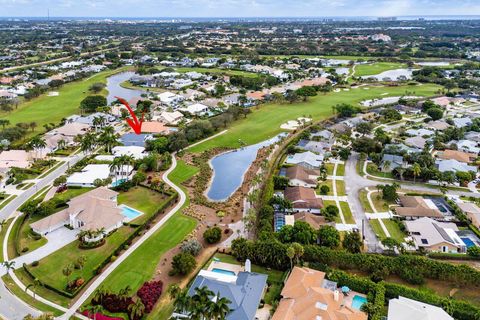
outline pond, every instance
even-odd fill
[[[449,66],[450,64],[449,62],[445,61],[426,61],[424,62],[420,62],[416,63],[417,65],[424,66],[440,67],[445,66]]]
[[[417,99],[422,98],[419,96],[397,96],[393,97],[387,97],[379,99],[365,100],[361,102],[362,106],[367,107],[381,106],[384,105],[398,103],[399,99],[402,98],[409,100]]]
[[[404,78],[408,80],[412,78],[412,76],[414,69],[408,69],[402,68],[404,69],[396,69],[385,71],[376,75],[372,75],[362,76],[363,79],[374,78],[379,81],[383,81],[384,79],[388,79],[392,81],[398,81],[400,77]]]
[[[259,143],[217,155],[210,160],[210,165],[213,171],[213,176],[209,188],[206,193],[209,200],[214,201],[225,201],[240,187],[243,181],[245,173],[256,158],[258,150],[262,148],[274,144],[287,134],[283,133],[273,138]]]
[[[130,79],[130,78],[136,74],[133,72],[122,72],[107,78],[107,85],[106,89],[108,90],[108,94],[107,99],[108,104],[116,100],[114,96],[118,96],[128,101],[134,98],[140,98],[141,94],[146,93],[146,91],[124,88],[120,84]]]

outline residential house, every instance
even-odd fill
[[[129,165],[117,168],[112,168],[107,164],[90,164],[85,167],[80,172],[76,172],[67,178],[66,186],[83,187],[95,187],[95,180],[98,179],[103,180],[113,176],[115,182],[118,178],[125,179],[129,177],[133,170],[133,167]]]
[[[346,303],[346,298],[340,293],[335,284],[325,279],[325,273],[305,267],[294,267],[281,293],[282,298],[271,320],[318,320],[322,319],[329,320],[367,320],[367,314],[356,309]]]
[[[326,130],[320,130],[322,131],[318,131],[311,134],[310,137],[311,138],[315,140],[326,141],[333,145],[335,142],[335,136],[332,131]]]
[[[7,172],[10,168],[14,167],[21,168],[25,168],[29,167],[33,159],[32,154],[24,150],[5,150],[0,153],[0,172]]]
[[[323,141],[303,140],[303,139],[298,142],[297,146],[302,149],[321,154],[330,151],[332,146],[329,142]]]
[[[164,92],[157,95],[160,101],[164,104],[168,106],[175,106],[179,103],[184,100],[184,97],[180,95],[170,92]]]
[[[323,206],[323,202],[321,198],[317,198],[316,194],[314,189],[304,187],[296,186],[294,187],[287,187],[284,192],[284,197],[292,203],[292,208],[294,212],[309,212],[319,214],[321,209]]]
[[[285,162],[287,164],[292,164],[299,165],[306,168],[307,169],[318,169],[322,164],[324,159],[323,155],[318,155],[312,152],[308,151],[307,152],[292,154],[294,155],[288,155],[288,156]]]
[[[426,128],[429,129],[437,131],[442,131],[450,127],[450,126],[446,121],[442,120],[435,120],[437,121],[432,121],[426,124]]]
[[[300,221],[308,223],[314,230],[317,230],[322,226],[330,224],[331,223],[327,222],[324,216],[314,214],[307,212],[298,212],[293,215],[294,219],[294,221]]]
[[[319,170],[310,170],[298,165],[290,167],[286,168],[286,176],[289,180],[289,186],[299,186],[311,188],[315,188],[317,185],[317,179],[319,176]]]
[[[456,127],[461,128],[472,125],[473,123],[471,119],[467,117],[462,117],[464,118],[452,118],[453,125]]]
[[[136,146],[145,147],[147,141],[150,140],[154,139],[153,135],[151,134],[142,134],[130,133],[126,133],[120,137],[120,142],[125,146]]]
[[[384,154],[380,165],[382,171],[389,172],[393,170],[394,169],[401,167],[405,167],[405,163],[403,157],[401,156],[389,154]]]
[[[229,306],[231,311],[226,315],[225,320],[252,320],[256,319],[257,310],[261,300],[264,295],[266,288],[267,275],[250,272],[251,271],[240,272],[236,275],[227,275],[212,271],[201,270],[193,282],[188,291],[188,295],[192,297],[196,293],[195,289],[199,288],[206,287],[215,294],[213,301],[220,298],[225,298],[230,301]],[[179,319],[190,319],[189,315],[174,313],[173,317]]]
[[[168,134],[170,133],[170,129],[163,124],[163,123],[155,121],[146,121],[142,123],[141,130],[142,133],[161,134]],[[131,131],[133,132],[133,128]]]
[[[460,151],[456,150],[452,150],[446,149],[447,150],[437,152],[437,158],[445,160],[453,160],[451,159],[464,163],[469,163],[473,162],[477,158],[477,154]]]
[[[464,137],[466,141],[467,140],[474,141],[478,143],[480,142],[480,132],[470,131],[466,133]]]
[[[416,137],[410,137],[406,139],[405,140],[405,144],[408,146],[416,148],[423,149],[425,146],[427,142],[427,140],[422,137],[418,136],[414,136]]]
[[[122,213],[122,208],[117,205],[117,197],[118,193],[105,187],[100,187],[71,199],[68,203],[68,208],[48,216],[31,224],[30,227],[37,233],[43,235],[54,231],[67,225],[71,228],[81,230],[97,230],[104,229],[105,235],[122,226],[126,218]]]
[[[62,135],[66,137],[71,137],[73,138],[79,135],[84,135],[90,128],[90,126],[86,124],[75,122],[67,122],[62,126],[58,128],[52,130],[47,134],[54,135],[52,134],[57,134]]]
[[[451,223],[439,222],[427,217],[423,217],[413,221],[405,221],[405,226],[409,236],[413,239],[416,248],[422,248],[427,251],[435,252],[454,253],[464,253],[466,250],[466,245],[456,233],[459,230],[455,223]]]
[[[470,171],[477,172],[477,167],[475,166],[468,165],[464,162],[460,162],[454,159],[444,160],[438,159],[435,161],[435,165],[440,172],[452,171],[455,172],[466,172]]]
[[[181,122],[184,117],[184,116],[181,112],[177,111],[170,112],[166,111],[164,111],[158,116],[154,116],[151,120],[162,122],[168,125],[177,125]]]
[[[400,296],[397,298],[389,300],[388,313],[387,320],[453,320],[455,319],[451,316],[440,307],[428,304]]]
[[[406,132],[405,133],[411,136],[418,136],[423,137],[427,136],[428,137],[434,135],[434,131],[422,128],[418,129],[412,129],[406,130]]]
[[[200,91],[188,88],[187,88],[184,93],[181,93],[185,100],[195,101],[196,100],[204,98],[206,95],[205,93]]]
[[[457,141],[451,141],[450,144],[454,144],[456,145],[458,150],[466,152],[470,152],[472,153],[479,154],[480,152],[480,147],[478,147],[478,143],[476,141],[466,140],[461,140]]]
[[[178,110],[180,110],[187,113],[198,116],[204,115],[208,112],[209,108],[209,107],[203,104],[199,103],[195,103],[186,107],[183,107]]]
[[[399,201],[402,207],[395,207],[395,211],[398,216],[408,219],[414,219],[424,217],[439,219],[443,219],[443,216],[436,206],[426,201],[423,197],[419,196],[404,196],[399,196]]]
[[[480,209],[476,204],[469,202],[461,202],[456,204],[465,214],[470,221],[475,227],[480,228]]]
[[[145,154],[145,148],[141,146],[116,146],[112,148],[112,154],[116,157],[124,156],[124,155],[128,156],[132,156],[135,159],[140,159],[144,158],[147,154],[146,152]]]

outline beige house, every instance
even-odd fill
[[[31,163],[33,159],[31,153],[24,150],[9,150],[7,151],[2,151],[0,154],[0,171],[3,172],[9,171],[8,170],[13,167],[22,168],[27,168]]]
[[[431,206],[420,196],[399,196],[399,201],[402,207],[396,207],[395,211],[397,215],[407,219],[414,219],[423,217],[427,217],[439,219],[443,218],[443,216],[439,210],[435,207]]]
[[[284,192],[284,198],[292,202],[293,212],[308,212],[315,213],[319,214],[321,209],[323,207],[323,203],[322,199],[316,197],[314,189],[303,187],[287,187]]]
[[[455,223],[445,223],[436,221],[427,217],[424,217],[414,221],[406,221],[405,224],[407,230],[410,236],[414,241],[416,248],[422,248],[428,251],[434,252],[457,253],[462,253],[466,251],[466,245],[456,233],[459,230]]]
[[[319,176],[318,170],[310,170],[298,165],[290,167],[286,168],[286,176],[289,180],[289,186],[299,186],[311,188],[315,188],[317,185],[317,179]]]
[[[460,209],[466,214],[468,218],[475,227],[480,228],[480,209],[476,204],[468,202],[462,202],[464,203],[459,203],[457,204]]]
[[[38,234],[44,235],[67,225],[74,229],[85,230],[93,230],[104,229],[106,234],[122,226],[123,222],[126,217],[122,214],[122,210],[117,204],[117,197],[118,193],[105,187],[101,187],[83,194],[72,199],[68,203],[68,208],[60,211],[31,224],[31,228]]]
[[[346,303],[346,298],[337,290],[333,291],[325,286],[324,287],[325,273],[320,271],[307,268],[294,267],[281,293],[282,298],[271,320],[313,320],[317,319],[328,320],[367,320],[367,314],[353,308]]]

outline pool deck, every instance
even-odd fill
[[[353,291],[350,291],[348,294],[348,296],[344,296],[343,301],[343,305],[354,309],[352,306],[353,298],[356,296],[360,296],[365,298],[366,300],[367,296],[364,294]],[[341,291],[340,294],[342,294]]]
[[[231,271],[238,275],[239,272],[243,272],[244,271],[244,267],[239,265],[232,264],[218,261],[212,261],[210,265],[208,266],[207,271],[212,271],[214,268],[219,269]]]

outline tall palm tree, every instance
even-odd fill
[[[96,143],[95,144],[96,138],[96,136],[91,133],[87,133],[81,138],[80,143],[80,145],[81,151],[86,153],[87,154],[92,151],[95,147]]]
[[[35,300],[36,294],[35,290],[39,287],[43,285],[39,279],[37,278],[36,277],[33,281],[33,282],[26,286],[25,291],[26,292],[27,292],[29,288],[34,288],[32,289],[31,290],[33,294],[33,297]]]
[[[387,160],[383,162],[383,171],[385,172],[389,170],[391,166],[391,162],[388,160]]]
[[[412,171],[414,178],[414,184],[416,181],[416,177],[420,175],[421,173],[421,168],[419,164],[415,162],[412,166]]]
[[[27,145],[28,145],[28,147],[34,150],[35,150],[35,155],[37,159],[38,157],[38,150],[45,148],[47,144],[46,143],[45,139],[39,136],[36,136],[32,138]]]
[[[4,261],[3,263],[2,261],[2,265],[6,270],[8,276],[11,269],[12,270],[13,270],[15,265],[15,261]]]
[[[173,284],[169,286],[168,291],[169,295],[172,300],[176,299],[180,294],[182,291],[182,290],[178,284]]]
[[[177,296],[175,300],[174,305],[176,311],[183,314],[189,311],[189,307],[193,305],[191,300],[192,300],[190,296],[188,294],[187,290],[182,290]]]
[[[10,121],[6,119],[0,119],[0,124],[4,130],[6,126],[9,125],[10,125]]]
[[[119,290],[118,296],[119,296],[124,299],[127,299],[129,296],[132,290],[130,286],[128,285],[124,288]]]
[[[115,179],[116,184],[118,181],[118,175],[116,173],[120,168],[120,159],[121,158],[117,157],[113,159],[109,166],[110,170],[114,173]]]
[[[114,131],[114,129],[111,125],[106,127],[105,126],[99,136],[99,140],[104,147],[105,147],[106,151],[110,153],[112,148],[117,142],[117,138],[118,138]]]
[[[139,319],[143,316],[145,311],[145,307],[143,303],[139,300],[138,300],[134,303],[129,305],[128,308],[130,319]]]
[[[69,279],[71,275],[73,272],[74,266],[71,264],[67,264],[62,270],[63,275],[67,278],[67,286],[69,283]]]
[[[231,303],[231,301],[225,297],[219,298],[220,296],[219,291],[217,294],[217,301],[214,303],[212,303],[210,313],[211,319],[220,320],[225,320],[227,315],[232,311],[229,306]]]

